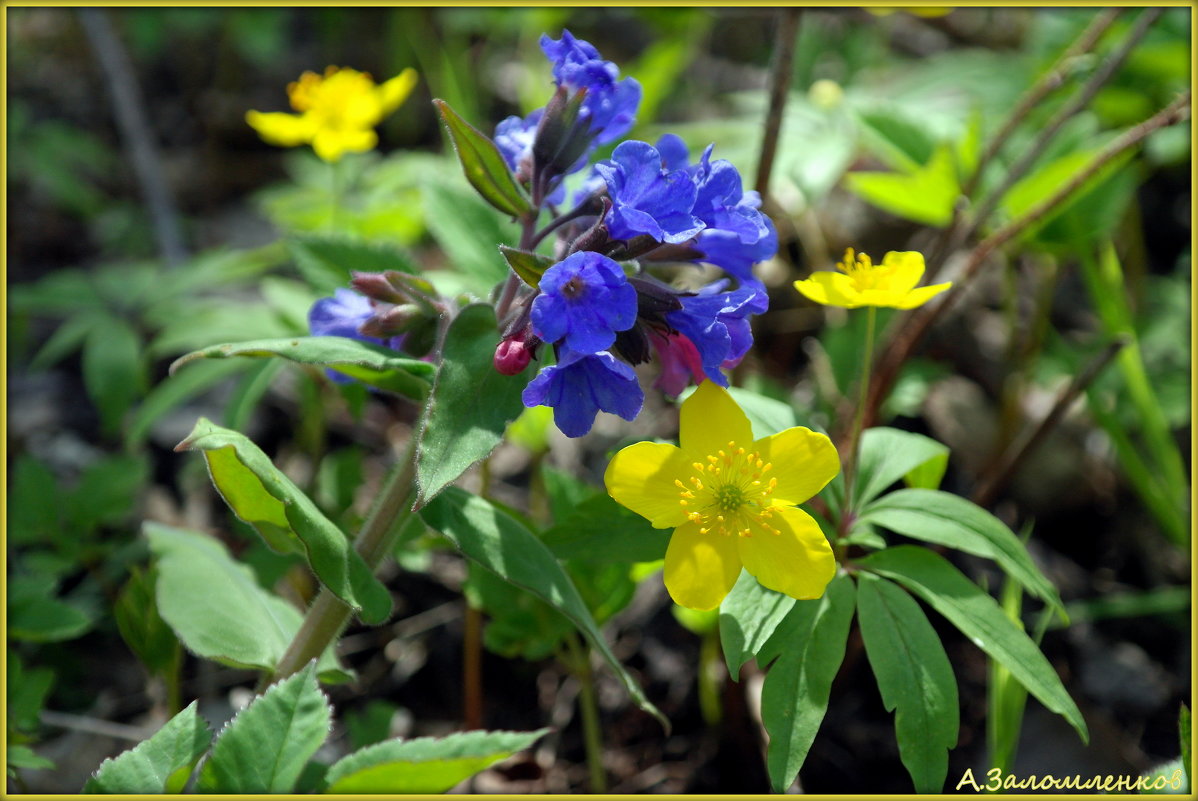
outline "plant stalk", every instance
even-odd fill
[[[857,454],[864,421],[870,383],[876,322],[876,307],[869,305],[867,313],[867,326],[861,376],[859,382],[859,397],[844,462],[844,498],[840,524],[843,529],[842,533],[847,533],[847,523],[850,519],[853,505],[852,494],[857,462]]]
[[[769,104],[763,135],[755,183],[755,189],[764,200],[768,194],[769,183],[776,155],[784,108],[789,90],[793,69],[793,61],[800,14],[800,8],[781,9],[775,41],[774,60],[770,75]]]
[[[589,771],[590,791],[594,793],[605,793],[607,788],[606,777],[602,761],[603,747],[597,700],[594,683],[594,674],[590,666],[589,649],[579,642],[577,635],[571,632],[566,641],[571,655],[572,671],[580,683],[579,705],[581,713],[585,747]]]

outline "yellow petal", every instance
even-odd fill
[[[886,254],[879,269],[888,273],[885,288],[901,294],[907,293],[917,285],[922,277],[925,269],[924,259],[921,253],[916,251],[902,252],[895,252],[891,251]]]
[[[311,119],[307,117],[283,112],[275,112],[265,113],[251,110],[246,112],[246,122],[255,129],[263,140],[271,144],[286,147],[291,147],[307,143],[311,140],[315,132]]]
[[[820,597],[836,573],[836,564],[831,547],[814,519],[800,509],[793,507],[772,507],[772,516],[766,521],[780,532],[775,534],[753,525],[750,537],[737,537],[739,556],[746,570],[765,587],[798,599],[811,599]]]
[[[680,415],[680,445],[690,461],[700,461],[722,449],[727,449],[729,441],[735,441],[740,447],[748,447],[753,441],[752,429],[747,417],[725,389],[706,379],[682,404]]]
[[[755,443],[754,447],[765,461],[772,465],[772,469],[764,475],[763,480],[776,479],[777,483],[770,496],[771,501],[788,506],[805,502],[825,487],[840,470],[840,462],[836,448],[827,436],[803,427],[792,427]]]
[[[407,98],[417,83],[417,72],[411,68],[407,68],[397,76],[385,82],[378,88],[383,115],[389,114],[400,106]]]
[[[329,162],[337,162],[345,152],[364,152],[372,149],[377,144],[377,136],[373,130],[350,130],[346,131],[327,129],[318,131],[312,142],[316,154],[322,159]]]
[[[737,552],[737,540],[741,538],[710,531],[701,534],[699,524],[688,522],[677,528],[671,537],[664,562],[664,582],[671,597],[678,605],[699,610],[715,609],[734,585],[740,573],[741,565]]]
[[[793,284],[797,290],[809,299],[821,304],[849,308],[855,308],[862,305],[861,294],[852,278],[840,272],[828,271],[816,271],[807,280],[797,281]]]
[[[906,309],[912,309],[922,305],[933,297],[951,288],[952,282],[943,283],[914,289],[901,299],[900,304],[895,308]]]
[[[641,442],[624,448],[615,455],[606,469],[604,480],[609,495],[617,502],[649,520],[654,527],[661,528],[675,527],[686,521],[686,508],[680,504],[682,490],[674,484],[676,480],[685,484],[692,471],[682,451],[673,445],[647,442]]]

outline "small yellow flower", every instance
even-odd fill
[[[707,380],[681,406],[680,447],[643,441],[620,450],[611,461],[604,476],[610,497],[649,520],[657,528],[674,528],[665,556],[664,581],[671,597],[681,606],[704,611],[717,607],[736,582],[742,566],[764,586],[798,599],[819,598],[835,574],[836,564],[830,545],[815,520],[795,506],[816,495],[839,471],[838,453],[827,436],[798,426],[755,441],[748,419],[726,390]]]
[[[298,113],[247,111],[246,120],[267,143],[286,147],[310,144],[321,159],[330,162],[338,161],[345,152],[362,152],[372,150],[377,143],[377,135],[373,129],[382,119],[400,106],[410,93],[417,80],[416,72],[410,68],[378,87],[370,75],[353,69],[329,66],[323,76],[309,71],[287,87],[291,107]]]
[[[868,306],[913,309],[951,287],[951,281],[916,289],[925,269],[923,255],[917,252],[887,252],[881,265],[873,265],[869,256],[864,253],[854,255],[854,250],[848,247],[843,261],[837,264],[838,271],[816,271],[807,279],[795,282],[794,286],[806,297],[820,304],[850,308]]]

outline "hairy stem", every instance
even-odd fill
[[[391,470],[354,543],[354,548],[371,570],[375,570],[392,547],[401,522],[411,513],[411,501],[415,488],[415,439],[410,442],[406,454]],[[299,630],[274,670],[274,679],[285,678],[299,671],[310,661],[319,657],[331,643],[335,641],[348,621],[352,610],[326,587],[322,588],[307,613]]]

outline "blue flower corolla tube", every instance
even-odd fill
[[[659,242],[677,244],[685,242],[703,230],[705,224],[692,214],[697,192],[695,182],[686,170],[665,171],[662,167],[662,158],[656,148],[644,142],[629,139],[616,147],[610,160],[596,164],[595,169],[604,179],[613,206],[605,221],[612,239],[630,239],[644,234]]]
[[[364,335],[360,331],[362,325],[373,316],[375,309],[370,299],[348,289],[336,288],[333,297],[318,298],[309,311],[308,318],[310,333],[314,336],[340,336],[380,345],[398,350],[403,340],[402,335],[385,339]],[[350,383],[353,379],[337,371],[326,368],[326,373],[332,381],[343,384]]]
[[[545,368],[527,385],[522,394],[524,405],[530,407],[542,405],[553,407],[555,424],[566,436],[579,437],[589,432],[599,411],[613,413],[628,421],[633,420],[642,408],[644,396],[632,368],[605,351],[592,354],[583,354],[561,348],[558,363]]]
[[[666,313],[665,318],[669,325],[688,339],[696,349],[706,377],[723,386],[728,386],[728,381],[720,369],[732,367],[739,363],[752,344],[752,333],[748,316],[766,311],[768,300],[753,287],[745,286],[726,292],[727,281],[718,281],[704,287],[694,294],[680,296],[683,309]]]
[[[616,140],[628,132],[633,126],[641,97],[641,87],[635,79],[629,78],[618,80],[619,68],[613,63],[602,59],[594,45],[576,38],[567,30],[563,29],[561,40],[554,40],[547,34],[541,35],[540,44],[543,52],[552,63],[552,71],[555,83],[571,92],[586,90],[578,117],[587,123],[596,144],[605,144]]]
[[[637,292],[628,282],[619,264],[599,253],[585,251],[575,253],[546,270],[539,283],[540,293],[533,302],[530,315],[533,331],[542,341],[553,343],[561,342],[571,351],[586,354],[607,350],[616,339],[616,333],[631,328],[636,321],[638,307]]]

